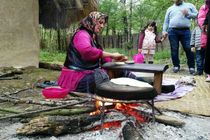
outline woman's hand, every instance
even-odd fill
[[[120,62],[127,61],[128,58],[126,58],[128,57],[124,55],[119,53],[112,53],[112,58],[116,61]]]
[[[109,57],[111,57],[114,61],[118,61],[119,63],[119,61],[124,62],[122,61],[127,61],[128,57],[127,59],[127,56],[124,55],[119,53],[111,53],[103,51],[102,58]]]

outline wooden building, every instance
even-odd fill
[[[40,40],[39,35],[39,27],[41,23],[45,28],[52,28],[56,29],[61,28],[67,28],[71,23],[79,20],[87,15],[91,11],[97,10],[97,5],[96,0],[1,0],[0,9],[0,67],[22,67],[33,66],[38,67],[39,61],[39,56],[40,48],[39,44]]]

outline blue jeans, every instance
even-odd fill
[[[171,48],[171,56],[174,67],[180,67],[179,50],[179,41],[183,47],[184,50],[187,58],[187,63],[189,68],[194,68],[195,66],[194,55],[192,51],[191,53],[191,49],[190,42],[191,34],[190,30],[186,29],[188,30],[184,30],[174,29],[170,28],[168,32],[169,39]]]
[[[203,48],[200,49],[202,50],[196,50],[196,60],[197,72],[199,73],[203,73],[204,67],[204,63],[205,53],[205,49]]]

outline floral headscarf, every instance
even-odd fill
[[[81,26],[86,28],[91,31],[94,32],[95,25],[99,23],[100,20],[104,19],[107,24],[108,18],[108,16],[100,12],[94,11],[92,12],[80,22],[80,24]]]

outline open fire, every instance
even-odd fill
[[[135,117],[136,121],[136,123],[143,123],[148,122],[148,117],[147,117],[144,115],[140,113],[142,112],[137,109],[137,107],[141,106],[141,104],[133,103],[115,103],[105,102],[104,105],[105,109],[104,110],[105,113],[107,113],[111,112],[112,109],[114,109],[120,112],[124,115],[127,116],[131,116]],[[102,127],[103,129],[110,128],[117,128],[121,127],[121,123],[125,120],[113,120],[115,121],[108,122],[104,122],[103,126]],[[101,110],[103,104],[102,101],[97,100],[95,103],[96,109],[96,111],[90,113],[90,115],[98,115],[102,113]],[[100,130],[101,128],[101,126],[97,126],[92,129],[94,130]]]

